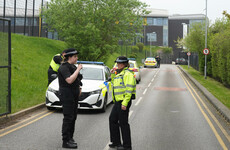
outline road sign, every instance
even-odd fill
[[[187,56],[190,56],[192,54],[189,52],[187,52]]]
[[[205,48],[203,51],[204,56],[205,55],[208,55],[210,51],[208,50],[210,49]]]

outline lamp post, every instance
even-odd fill
[[[206,1],[206,6],[205,11],[206,9],[205,23],[205,47],[207,50],[207,0]],[[207,79],[207,74],[206,76],[207,68],[207,55],[205,55],[205,66],[204,71],[205,79]]]
[[[150,58],[152,55],[151,47],[152,37],[150,33],[150,35]],[[157,33],[156,32],[152,32],[153,35]]]
[[[189,24],[183,23],[182,22],[183,28],[183,39],[188,35],[189,31]],[[188,70],[189,68],[190,62],[190,58],[191,52],[190,54],[189,49],[187,54],[188,58]],[[186,34],[184,34],[184,27],[186,24]],[[186,47],[183,46],[183,48],[187,49],[186,48]]]

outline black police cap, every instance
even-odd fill
[[[118,59],[115,60],[115,62],[120,63],[128,63],[129,59],[128,61],[127,57],[124,56],[120,56],[116,58]]]
[[[63,51],[65,53],[64,56],[75,55],[75,54],[79,54],[77,50],[73,48],[70,48]]]

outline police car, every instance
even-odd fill
[[[83,68],[80,72],[83,76],[82,83],[83,83],[81,96],[79,97],[79,101],[78,108],[81,109],[99,109],[103,111],[101,112],[105,112],[107,105],[112,102],[112,85],[109,81],[111,75],[110,73],[110,69],[102,62],[80,61],[77,62],[81,64],[82,64]],[[46,103],[47,109],[52,110],[50,109],[57,108],[62,108],[61,101],[60,103],[59,96],[59,87],[58,78],[56,78],[48,87],[47,91],[46,92]]]

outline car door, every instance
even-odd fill
[[[108,87],[108,93],[107,91],[108,95],[108,98],[107,103],[108,103],[112,102],[113,98],[112,100],[112,85],[111,81],[108,81],[111,76],[110,69],[107,67],[105,67],[105,74],[106,82],[107,82],[109,86]]]

